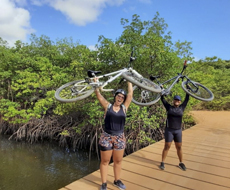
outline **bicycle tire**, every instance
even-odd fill
[[[135,86],[133,88],[133,95],[132,102],[137,105],[142,106],[150,106],[156,103],[160,100],[161,97],[159,93],[154,92],[146,90],[147,89],[142,89],[141,87]]]
[[[208,88],[201,84],[197,82],[188,80],[189,81],[186,81],[182,82],[182,87],[184,91],[193,97],[199,100],[204,101],[212,101],[214,99],[214,95],[213,94]]]
[[[133,73],[129,72],[123,72],[122,75],[125,79],[134,84],[144,89],[154,92],[159,93],[161,92],[161,88],[158,85],[151,81],[145,78],[140,79],[140,78],[134,75]]]
[[[55,97],[58,101],[66,103],[74,102],[80,100],[84,99],[91,95],[94,91],[92,88],[92,86],[88,84],[85,80],[80,80],[78,81],[73,81],[65,84],[58,88],[55,93]],[[82,88],[87,88],[82,91],[83,92],[77,93],[78,91],[84,89]],[[74,91],[76,92],[73,92]]]

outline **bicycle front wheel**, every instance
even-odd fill
[[[125,79],[134,84],[144,89],[154,92],[159,93],[161,92],[161,88],[158,85],[151,81],[145,78],[140,78],[138,77],[134,74],[130,72],[123,72],[122,75]]]
[[[155,92],[149,91],[137,86],[134,86],[133,89],[133,97],[132,102],[136,104],[136,105],[143,106],[150,106],[156,103],[160,100],[160,94]]]
[[[212,92],[206,87],[199,83],[192,81],[189,80],[187,81],[182,82],[182,87],[184,91],[193,97],[202,101],[212,101],[214,98],[214,96]]]
[[[73,81],[65,84],[58,88],[55,93],[55,97],[58,101],[68,103],[73,102],[84,99],[91,95],[94,91],[91,85],[90,85],[84,80],[80,80],[78,81]]]

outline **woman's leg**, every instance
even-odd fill
[[[121,173],[122,161],[124,153],[124,149],[122,150],[114,150],[113,153],[113,159],[114,167],[113,165],[114,170],[114,174],[115,180],[116,181],[121,179]]]
[[[179,143],[180,142],[175,142],[175,146],[177,150],[177,154],[180,162],[183,162],[183,158],[182,149],[182,143],[181,142]]]
[[[123,156],[124,155],[124,151],[126,143],[126,139],[123,132],[122,134],[113,137],[114,147],[113,155],[113,159],[114,167],[113,165],[114,171],[114,173],[115,181],[120,180],[121,174],[121,168]]]
[[[182,146],[182,129],[178,129],[180,130],[176,130],[174,136],[175,145],[177,152],[178,157],[180,162],[183,162]]]
[[[182,143],[180,142],[175,142],[176,150],[177,148],[177,153],[180,163],[179,164],[179,168],[183,170],[184,171],[188,170],[187,169],[184,163],[183,162],[182,146]]]
[[[102,183],[106,183],[107,182],[108,166],[111,159],[112,154],[113,150],[108,150],[104,151],[100,151],[101,157],[100,167],[100,171]]]
[[[173,137],[172,130],[166,127],[165,130],[164,137],[165,135],[165,143],[164,148],[162,152],[162,162],[164,162],[166,158],[167,155],[172,143]]]
[[[111,135],[110,135],[106,133],[102,133],[99,141],[100,151],[101,159],[100,166],[100,170],[102,183],[106,183],[107,179],[108,169],[109,162],[110,162],[113,150],[112,149],[112,140]]]
[[[165,142],[164,148],[162,152],[162,162],[166,161],[165,160],[169,150],[171,146],[172,142]]]

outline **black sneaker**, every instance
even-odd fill
[[[125,190],[126,188],[126,187],[122,182],[121,180],[116,180],[118,181],[114,181],[114,186],[118,187],[120,190]]]
[[[180,163],[179,166],[180,169],[184,171],[186,171],[186,168],[184,164],[182,163]]]
[[[101,186],[100,190],[107,190],[107,183],[103,183]]]
[[[161,162],[160,166],[158,167],[162,170],[164,170],[165,169],[164,162]]]

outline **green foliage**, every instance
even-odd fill
[[[114,41],[103,36],[99,36],[96,46],[96,50],[91,50],[86,46],[73,41],[71,38],[60,39],[55,42],[51,41],[49,37],[43,35],[38,37],[32,33],[30,44],[24,43],[17,41],[14,47],[8,47],[7,42],[0,38],[0,113],[3,119],[10,123],[22,125],[30,121],[35,118],[41,118],[53,116],[69,116],[73,113],[77,113],[76,115],[78,122],[63,125],[55,134],[59,134],[63,138],[77,138],[73,143],[78,143],[81,136],[87,139],[89,134],[92,143],[96,137],[95,134],[102,129],[104,112],[94,94],[89,98],[73,103],[62,103],[55,100],[54,95],[56,89],[60,86],[68,82],[82,79],[86,77],[87,70],[99,70],[103,73],[111,72],[128,66],[131,52],[134,48],[134,55],[137,59],[132,64],[133,67],[147,78],[151,75],[161,75],[161,82],[174,76],[181,71],[184,60],[192,61],[191,42],[182,42],[178,41],[174,43],[171,40],[171,32],[168,32],[168,26],[157,12],[153,19],[149,21],[142,21],[138,15],[133,15],[132,20],[121,18],[121,24],[124,29],[120,36]],[[193,98],[189,100],[188,110],[192,107],[199,109],[209,109],[218,110],[230,108],[230,95],[229,82],[230,62],[213,57],[190,63],[187,69],[190,78],[208,87],[214,92],[215,98],[213,102],[201,102]],[[152,143],[160,138],[160,133],[158,129],[164,126],[165,118],[165,110],[160,103],[149,107],[140,107],[132,103],[128,111],[127,124],[125,128],[129,149],[133,151]],[[169,102],[174,94],[186,96],[179,83],[173,88],[171,96],[167,96]],[[118,84],[119,79],[116,80],[105,88],[126,88],[126,84]],[[103,95],[107,100],[112,102],[113,98],[112,94],[104,92]],[[184,118],[184,123],[192,123],[191,117],[187,113]],[[77,137],[73,137],[73,132]],[[81,146],[86,142],[81,142]]]
[[[65,136],[69,136],[70,135],[68,131],[69,130],[64,130],[59,134]]]
[[[132,48],[134,48],[134,54],[137,58],[134,63],[134,68],[148,78],[150,74],[161,75],[169,76],[175,73],[175,68],[180,66],[181,60],[182,59],[192,60],[190,49],[191,51],[190,42],[178,42],[174,45],[171,41],[170,31],[166,35],[167,26],[163,18],[159,18],[158,12],[155,17],[150,21],[141,21],[138,15],[133,15],[131,23],[126,19],[121,19],[121,23],[123,26],[124,30],[122,34],[115,42],[102,36],[99,37],[99,42],[101,42],[97,45],[98,51],[98,56],[99,60],[105,64],[105,70],[107,66],[107,68],[112,70],[119,69],[123,67],[128,65],[129,58]]]
[[[0,59],[0,98],[2,98],[15,103],[15,106],[11,105],[15,110],[21,110],[17,112],[13,111],[7,113],[1,112],[6,116],[3,118],[10,118],[14,117],[25,118],[25,113],[30,112],[26,117],[28,119],[24,120],[20,119],[14,120],[14,122],[23,123],[29,120],[30,118],[35,117],[39,118],[47,114],[47,111],[58,113],[60,112],[57,111],[62,109],[63,105],[56,103],[54,96],[55,89],[61,85],[70,81],[84,78],[86,72],[91,66],[95,67],[97,65],[96,54],[92,52],[85,46],[77,44],[73,44],[71,40],[64,39],[54,43],[47,36],[42,36],[39,38],[32,34],[31,39],[31,44],[25,44],[19,41],[15,42],[15,47],[10,48],[5,45],[4,41],[2,41]],[[66,110],[65,113],[72,111],[72,106],[65,106],[71,110]],[[6,107],[8,105],[2,105]]]
[[[100,104],[98,100],[95,99],[95,95],[93,95],[95,100],[96,101],[90,102],[88,102],[83,105],[81,112],[85,114],[85,118],[87,118],[86,122],[85,123],[86,126],[99,127],[101,127],[103,123],[102,119],[104,114],[103,111],[103,109]]]
[[[24,110],[26,109],[20,109],[20,104],[19,104],[15,102],[10,101],[6,99],[1,99],[0,102],[0,112],[2,116],[2,119],[11,123],[16,124],[20,123],[24,123],[28,122],[31,118],[36,116],[36,114],[30,109]]]
[[[126,122],[125,130],[127,142],[127,153],[130,153],[138,149],[146,146],[155,142],[159,140],[159,134],[157,129],[159,128],[161,123],[165,121],[162,116],[165,111],[162,107],[156,106],[155,105],[148,107],[141,107],[134,104],[131,104],[128,111],[127,116],[128,116]]]
[[[194,108],[199,109],[221,110],[229,110],[230,108],[229,99],[230,101],[230,85],[229,87],[230,77],[229,79],[230,73],[229,63],[230,62],[219,59],[216,57],[212,57],[210,58],[208,57],[204,60],[200,60],[200,61],[189,64],[190,69],[189,67],[190,72],[189,76],[195,81],[199,82],[207,87],[213,92],[214,96],[214,100],[210,102],[201,102],[194,104]]]

